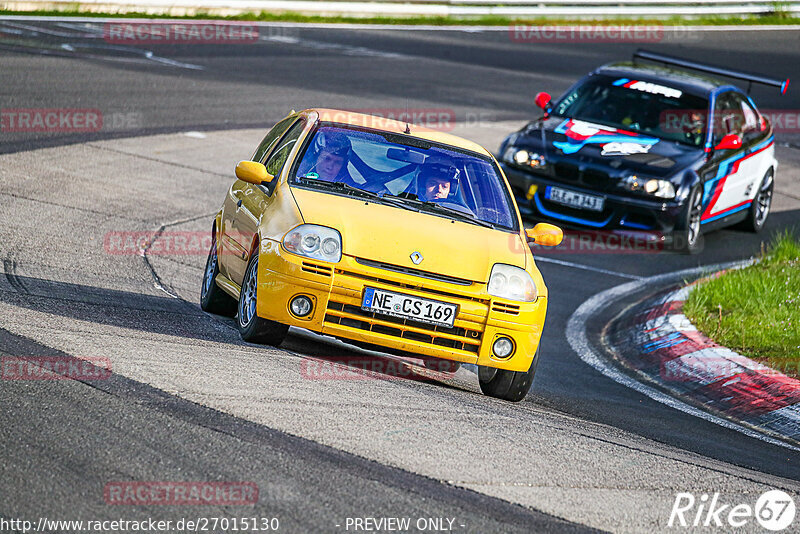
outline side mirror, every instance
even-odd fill
[[[538,223],[531,229],[526,229],[525,234],[529,240],[533,240],[536,244],[546,246],[557,246],[563,241],[563,231],[558,227],[554,225],[546,223]]]
[[[539,92],[535,98],[535,102],[537,106],[546,111],[551,101],[551,95],[545,92]]]
[[[274,176],[268,173],[265,166],[262,163],[246,160],[240,162],[236,165],[235,172],[237,178],[246,182],[257,185],[266,184],[270,183],[274,178]]]
[[[728,150],[737,149],[742,146],[742,138],[737,134],[726,134],[721,140],[714,148],[716,150]]]

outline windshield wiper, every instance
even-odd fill
[[[495,228],[494,224],[476,218],[453,208],[450,208],[434,202],[421,202],[421,204],[432,211],[444,214],[455,216],[462,220],[489,228]]]
[[[437,203],[419,200],[415,195],[405,196],[401,196],[389,194],[384,194],[383,198],[389,197],[404,202],[410,201],[417,205],[425,208],[429,211],[435,212],[456,217],[460,220],[462,220],[482,226],[490,228],[495,228],[494,224],[481,220],[455,209],[447,207]]]
[[[331,182],[323,180],[314,179],[304,176],[295,178],[299,181],[302,181],[302,183],[316,186],[321,186],[333,189],[336,189],[371,198],[380,199],[378,194],[352,186],[343,182]]]
[[[327,182],[302,176],[295,178],[304,184],[315,185],[323,185],[326,187],[349,193],[354,196],[357,195],[371,199],[380,203],[388,204],[417,212],[420,211],[412,206],[395,200],[391,198],[385,198],[385,196],[394,196],[392,195],[381,195],[377,193],[352,186],[343,182]]]

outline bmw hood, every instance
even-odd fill
[[[525,268],[525,256],[523,252],[527,247],[518,233],[505,232],[439,216],[371,202],[363,198],[343,196],[293,187],[292,192],[305,222],[334,228],[342,234],[343,254],[363,260],[382,263],[483,283],[487,282],[494,263],[502,263]],[[415,265],[411,257],[416,251],[422,257]]]
[[[702,148],[663,139],[641,133],[627,131],[596,123],[560,117],[550,117],[531,122],[524,128],[508,137],[503,143],[500,156],[505,160],[505,151],[511,146],[528,150],[544,156],[545,160],[564,161],[601,168],[611,176],[627,173],[639,173],[660,178],[668,178],[690,165],[704,155]]]

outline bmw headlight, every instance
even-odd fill
[[[488,291],[490,295],[511,300],[529,302],[536,300],[537,296],[536,286],[530,274],[521,268],[503,264],[495,264],[492,269],[488,285]]]
[[[341,237],[338,231],[327,227],[310,224],[303,224],[291,230],[284,236],[283,245],[287,251],[306,257],[335,263],[341,260]]]
[[[674,198],[676,193],[673,185],[670,181],[643,177],[632,175],[624,179],[623,186],[629,191],[645,193],[659,198],[670,199]]]
[[[506,150],[503,157],[508,162],[520,166],[526,166],[534,168],[543,167],[546,163],[544,156],[538,153],[512,146],[509,146]]]

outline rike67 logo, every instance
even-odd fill
[[[694,529],[698,527],[719,527],[729,531],[750,525],[752,529],[754,519],[763,528],[770,531],[781,531],[792,525],[796,512],[795,502],[790,495],[780,490],[771,490],[762,494],[756,501],[754,507],[747,503],[732,504],[721,501],[719,493],[708,494],[704,493],[699,498],[691,493],[678,493],[672,508],[667,527],[682,527]]]

